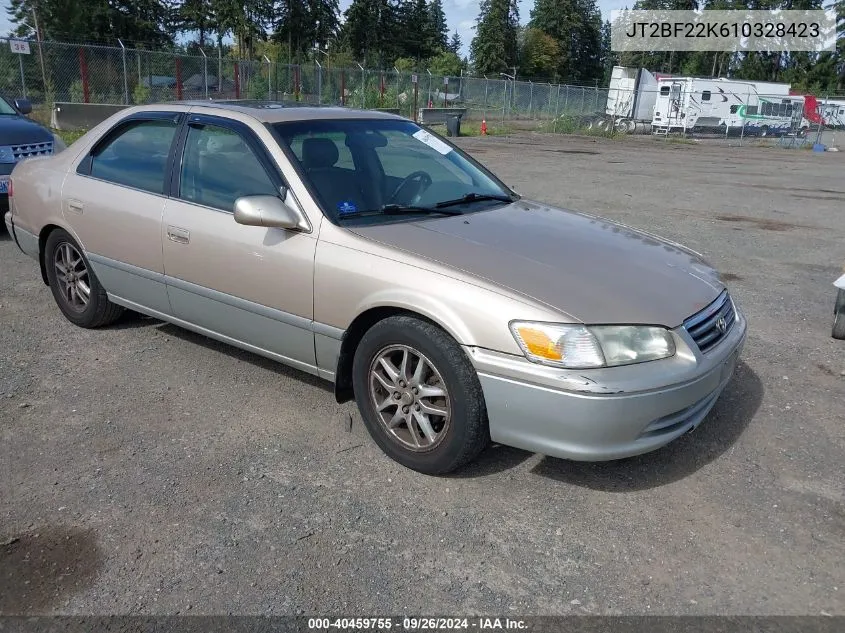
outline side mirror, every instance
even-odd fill
[[[306,218],[300,211],[278,197],[265,195],[243,196],[236,200],[234,206],[234,218],[237,223],[244,225],[305,231],[309,231],[310,227]]]
[[[14,100],[14,106],[21,114],[26,115],[30,114],[32,111],[32,106],[31,102],[27,99],[23,98],[19,98]]]

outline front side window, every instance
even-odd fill
[[[17,115],[18,113],[13,106],[2,97],[0,97],[0,115]]]
[[[191,124],[187,136],[181,170],[179,197],[187,201],[233,213],[235,200],[239,197],[253,195],[280,195],[278,191],[249,144],[236,132],[227,128],[210,125],[195,126]]]
[[[711,92],[709,91],[703,91],[702,94],[702,101],[710,101],[711,97]]]
[[[165,174],[170,150],[178,125],[172,121],[139,121],[131,123],[103,145],[96,148],[92,156],[90,175],[103,180],[157,194],[163,194],[165,185]]]
[[[410,121],[395,119],[319,119],[274,124],[273,128],[282,145],[286,147],[326,215],[334,221],[365,221],[371,223],[402,220],[399,216],[426,214],[475,212],[513,201],[513,194],[491,174],[453,146]]]

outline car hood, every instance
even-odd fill
[[[543,303],[587,324],[649,324],[675,327],[716,299],[724,288],[716,272],[694,252],[655,236],[605,219],[521,200],[503,207],[460,216],[428,217],[415,221],[373,226],[349,227],[356,234],[459,270]]]
[[[23,116],[9,115],[0,115],[0,144],[5,145],[16,145],[30,143],[52,141],[53,137],[51,132],[39,124]]]

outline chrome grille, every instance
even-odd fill
[[[684,323],[684,327],[703,354],[716,346],[730,331],[736,321],[736,311],[728,294],[725,290],[714,302],[698,313],[687,319]]]
[[[50,141],[26,144],[14,145],[11,146],[12,152],[16,161],[17,161],[36,156],[49,156],[53,154],[53,142]]]

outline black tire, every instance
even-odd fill
[[[832,331],[832,338],[840,340],[845,340],[845,290],[839,289],[838,290],[834,313],[834,321]]]
[[[56,229],[50,233],[46,241],[43,256],[49,284],[55,300],[60,310],[68,320],[78,326],[85,328],[95,328],[110,324],[117,320],[124,313],[124,308],[109,301],[105,290],[100,283],[83,252],[81,248],[67,232],[61,229]],[[58,278],[58,272],[54,264],[57,253],[65,245],[70,245],[82,259],[87,273],[88,286],[90,290],[87,303],[83,308],[75,307],[62,291],[63,285]]]
[[[393,316],[378,322],[366,332],[356,350],[353,362],[352,374],[355,399],[364,422],[372,438],[387,455],[405,467],[431,475],[444,474],[457,469],[474,459],[490,442],[487,414],[482,389],[475,370],[463,350],[453,338],[434,324],[409,316]],[[438,372],[448,393],[451,410],[450,420],[437,444],[429,450],[412,450],[406,447],[388,431],[377,410],[370,389],[370,368],[384,350],[395,345],[407,346],[422,354]]]

